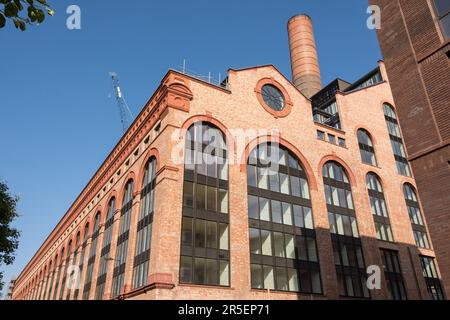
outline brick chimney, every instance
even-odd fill
[[[314,38],[312,21],[310,17],[301,13],[291,18],[288,23],[288,30],[292,72],[292,80],[294,84],[306,97],[310,98],[322,88],[322,84],[316,46]]]

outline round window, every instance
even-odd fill
[[[263,98],[265,103],[272,109],[276,111],[282,111],[285,107],[285,99],[281,91],[276,87],[270,84],[265,84],[267,85],[263,85],[261,92]]]

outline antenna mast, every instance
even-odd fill
[[[120,118],[122,126],[124,132],[126,132],[129,126],[129,124],[126,112],[127,110],[132,120],[134,118],[126,102],[121,90],[119,81],[118,76],[115,72],[111,72],[109,73],[112,79],[116,97],[117,105],[119,110]]]

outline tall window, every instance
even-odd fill
[[[80,232],[78,232],[76,236],[76,240],[74,249],[74,253],[72,265],[73,264],[77,263],[75,262],[77,261],[80,238]],[[72,270],[69,276],[69,283],[72,283],[75,272],[75,270]],[[69,300],[70,299],[71,289],[68,288],[65,300]]]
[[[64,247],[61,251],[59,262],[59,264],[57,268],[57,275],[55,283],[55,287],[54,289],[53,296],[52,300],[56,300],[56,298],[59,286],[60,278],[63,264],[64,254]]]
[[[433,0],[434,5],[436,13],[437,16],[440,21],[440,23],[443,35],[446,39],[450,39],[450,2],[447,0]]]
[[[320,294],[322,290],[315,231],[314,229],[309,188],[306,174],[300,162],[291,152],[275,143],[262,143],[250,152],[247,168],[249,230],[251,262],[251,279],[252,288]]]
[[[223,134],[220,130],[207,123],[196,123],[190,127],[186,135],[183,208],[180,267],[180,283],[188,283],[208,285],[229,286],[230,282],[229,262],[230,258],[229,249],[228,178],[227,149]]]
[[[65,286],[67,278],[67,272],[70,264],[70,260],[72,247],[72,240],[70,240],[68,245],[67,252],[64,269],[63,274],[62,282],[61,285],[61,289],[59,295],[59,300],[62,300],[65,288]]]
[[[430,246],[420,207],[417,196],[413,187],[409,184],[404,184],[404,194],[410,220],[412,227],[415,240],[417,246],[424,248],[430,248]]]
[[[366,271],[361,241],[357,225],[356,214],[354,209],[351,188],[347,175],[343,167],[339,163],[331,161],[325,164],[323,168],[323,177],[330,227],[335,262],[340,292],[342,296],[365,298],[369,298],[370,294],[366,285]]]
[[[381,253],[385,275],[387,285],[391,299],[396,300],[406,300],[407,298],[406,292],[400,265],[398,256],[398,252],[384,249],[381,249]]]
[[[84,264],[84,259],[86,251],[87,244],[89,237],[89,224],[88,222],[85,226],[84,234],[83,238],[82,249],[81,251],[79,265],[77,277],[77,281],[78,285],[75,290],[74,295],[74,300],[78,300],[79,291],[78,287],[82,284],[80,283]]]
[[[96,258],[96,254],[99,232],[101,215],[99,211],[95,217],[94,228],[92,236],[91,244],[87,269],[83,293],[83,300],[88,300],[92,282],[93,270]]]
[[[124,282],[128,245],[129,233],[133,200],[133,180],[129,180],[126,185],[123,201],[123,205],[121,209],[121,214],[119,230],[119,235],[117,240],[117,244],[116,255],[114,262],[115,263],[113,273],[113,282],[112,287],[113,297],[120,295],[124,286]]]
[[[45,292],[48,278],[47,271],[47,266],[44,267],[43,276],[41,289],[38,300],[44,300]]]
[[[397,167],[398,173],[405,176],[411,176],[410,168],[408,162],[404,146],[402,137],[398,123],[396,115],[392,107],[388,104],[384,104],[384,112],[393,151]]]
[[[146,166],[144,174],[141,195],[141,204],[138,224],[137,229],[136,249],[134,261],[133,274],[133,288],[138,288],[147,284],[150,254],[150,249],[152,233],[153,214],[154,204],[154,198],[156,183],[156,158],[151,158]]]
[[[431,296],[433,300],[443,300],[445,299],[440,280],[437,271],[435,263],[433,258],[424,256],[420,256],[421,263],[424,277],[427,287],[427,289]]]
[[[47,289],[44,295],[44,300],[49,300],[50,298],[50,294],[52,290],[53,284],[54,279],[55,271],[56,270],[52,269],[52,261],[50,261],[48,271],[49,269],[49,273],[48,278],[49,278],[48,285]],[[55,263],[54,266],[56,266],[56,262],[58,257],[56,254],[55,261],[54,259]]]
[[[112,198],[109,203],[106,219],[105,226],[103,241],[100,260],[100,266],[98,275],[97,280],[97,286],[95,299],[100,300],[103,298],[108,268],[108,266],[111,260],[110,255],[111,244],[112,236],[112,229],[114,221],[114,216],[116,208],[116,202],[115,198]]]
[[[377,164],[373,145],[372,140],[369,134],[366,130],[362,129],[357,130],[357,135],[359,146],[362,162],[371,165],[376,166]]]
[[[389,241],[393,242],[393,237],[391,229],[390,222],[384,196],[383,190],[379,179],[377,175],[373,173],[368,173],[366,177],[366,183],[368,191],[371,209],[373,216],[377,234],[377,238],[380,240]]]

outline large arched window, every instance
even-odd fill
[[[124,281],[126,264],[127,260],[128,244],[132,209],[133,201],[133,180],[129,180],[126,185],[124,194],[123,199],[123,204],[121,210],[121,215],[119,229],[119,233],[117,241],[117,245],[116,254],[114,262],[113,278],[112,289],[113,297],[120,295],[124,286]]]
[[[393,241],[393,237],[390,224],[389,216],[387,208],[381,183],[377,175],[373,173],[368,173],[366,177],[366,184],[368,191],[371,209],[373,216],[375,224],[378,239],[386,241]]]
[[[413,187],[409,184],[404,184],[404,195],[411,223],[416,244],[419,247],[426,248],[430,248],[430,246],[420,207],[416,193]]]
[[[330,226],[331,235],[338,282],[340,291],[340,295],[350,297],[370,298],[370,294],[366,285],[366,273],[361,241],[357,225],[356,214],[354,209],[351,188],[347,174],[342,166],[338,162],[330,161],[325,164],[323,168],[323,179]]]
[[[389,134],[394,155],[396,162],[398,173],[407,176],[411,176],[411,174],[406,154],[400,129],[398,123],[396,115],[394,109],[388,104],[384,104],[384,110],[385,118],[388,128]]]
[[[372,140],[369,134],[366,130],[362,129],[357,130],[357,135],[359,146],[362,162],[371,165],[376,166],[377,164],[375,153]]]
[[[142,184],[140,213],[137,228],[136,248],[133,267],[133,288],[138,288],[147,284],[148,272],[149,268],[150,250],[152,230],[154,203],[154,198],[156,183],[156,174],[157,166],[156,158],[152,157],[148,162],[146,166]]]
[[[322,293],[319,263],[316,242],[316,235],[314,230],[310,196],[306,173],[298,159],[285,148],[275,143],[263,143],[254,148],[250,154],[247,167],[249,230],[251,262],[251,284],[254,289],[270,289],[308,293]]]
[[[67,272],[70,264],[70,260],[72,247],[72,240],[70,240],[67,249],[67,253],[65,261],[65,265],[64,267],[62,280],[61,285],[61,289],[59,295],[59,300],[62,300],[65,288],[67,277]]]
[[[87,244],[89,237],[89,224],[88,222],[85,226],[84,232],[83,239],[82,247],[80,256],[78,272],[76,276],[78,276],[76,280],[78,285],[76,287],[74,294],[74,300],[78,300],[79,291],[79,287],[81,284],[81,278],[84,265],[84,261],[86,250]]]
[[[91,242],[90,250],[87,268],[84,286],[83,291],[83,300],[88,300],[92,282],[93,274],[93,270],[96,259],[96,253],[100,226],[100,222],[101,216],[100,212],[98,212],[95,217],[94,226]]]
[[[59,263],[57,267],[57,276],[55,282],[55,286],[52,300],[56,300],[57,294],[59,288],[60,278],[61,275],[64,258],[64,251],[65,253],[64,247],[61,251],[60,257],[59,259]]]
[[[207,123],[196,123],[190,127],[186,135],[183,199],[180,269],[180,283],[191,283],[195,284],[229,286],[230,280],[229,262],[230,258],[229,250],[228,179],[227,149],[223,134],[220,130]]]
[[[72,261],[72,265],[74,265],[77,261],[78,254],[80,241],[80,238],[81,236],[79,231],[76,236],[75,244],[74,249],[74,255]],[[72,283],[75,272],[76,271],[72,269],[70,274],[69,275],[69,283]],[[69,300],[72,289],[73,288],[68,288],[67,291],[65,300]]]
[[[116,202],[115,198],[112,198],[109,203],[106,218],[104,234],[100,260],[100,266],[98,274],[96,286],[97,286],[96,291],[95,299],[100,300],[103,298],[107,274],[108,270],[108,266],[111,260],[110,257],[110,253],[112,236],[112,232],[114,221],[114,216],[116,209]]]

